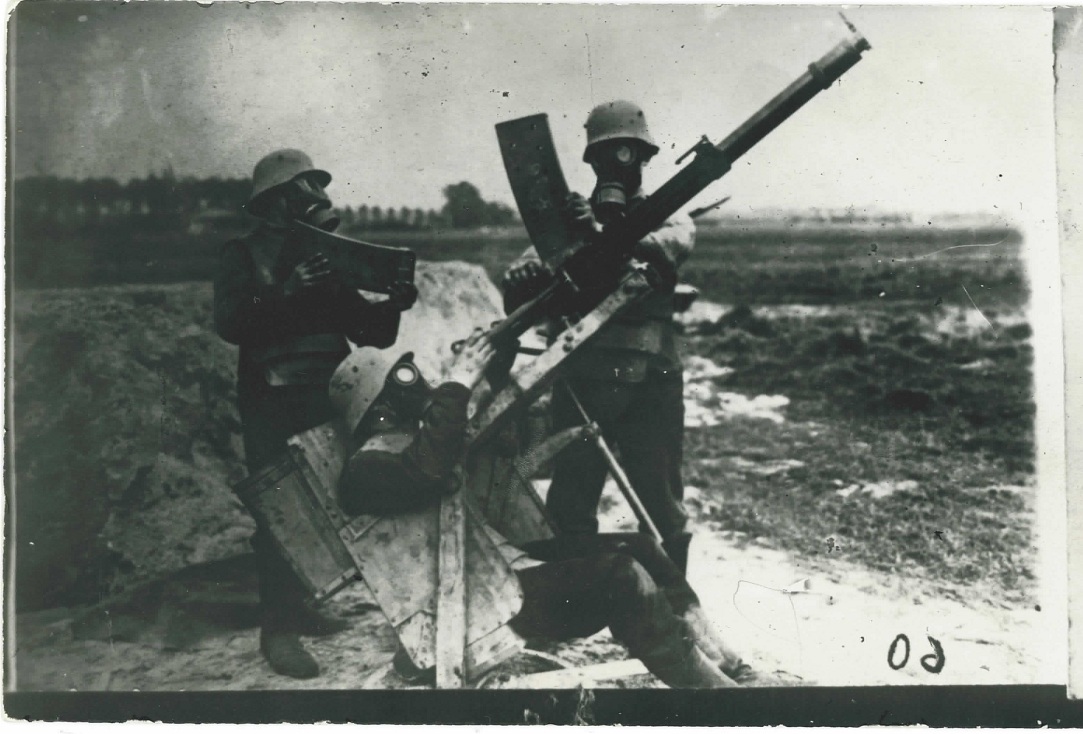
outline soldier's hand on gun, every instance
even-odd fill
[[[408,310],[415,304],[418,296],[418,289],[414,283],[407,281],[395,281],[389,286],[387,302],[390,308],[401,312]]]
[[[588,200],[577,192],[572,192],[567,195],[564,204],[564,214],[570,226],[575,230],[583,234],[594,234],[602,229],[594,216],[593,210]]]
[[[291,296],[315,288],[329,286],[333,281],[333,274],[330,263],[322,253],[317,253],[296,266],[287,279],[283,287],[283,291],[286,296]]]
[[[453,345],[454,356],[446,371],[445,380],[462,384],[473,390],[480,381],[487,366],[495,353],[495,348],[483,330],[479,327],[465,340]]]
[[[552,277],[552,271],[545,265],[538,261],[529,261],[508,270],[504,277],[503,284],[504,289],[511,289],[528,288]]]
[[[653,288],[667,292],[673,290],[677,282],[677,265],[673,257],[660,244],[650,241],[640,241],[632,250],[633,257],[647,265],[646,274],[648,282]]]

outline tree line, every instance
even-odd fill
[[[49,234],[119,230],[157,232],[196,231],[205,229],[200,223],[216,220],[231,220],[234,225],[244,225],[246,217],[242,209],[251,192],[251,179],[177,177],[171,169],[121,183],[113,178],[66,179],[53,176],[30,176],[16,180],[12,188],[12,223],[18,234]],[[439,209],[414,207],[344,206],[334,208],[346,230],[407,230],[451,229],[514,225],[518,220],[516,212],[505,204],[485,201],[476,186],[464,181],[444,187],[445,204]]]

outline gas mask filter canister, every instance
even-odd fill
[[[641,151],[634,141],[624,140],[615,140],[598,144],[591,157],[591,163],[597,176],[597,183],[595,191],[595,209],[598,220],[603,224],[619,219],[624,213],[627,207],[628,197],[638,189],[641,183],[641,170],[642,158]]]

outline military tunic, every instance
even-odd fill
[[[567,360],[566,379],[592,419],[598,423],[607,442],[619,452],[621,463],[656,526],[667,540],[683,532],[688,519],[682,505],[684,491],[681,470],[684,423],[683,376],[673,317],[673,293],[655,292],[625,309]],[[546,503],[551,518],[564,533],[597,533],[597,508],[608,470],[604,459],[592,443],[586,441],[568,446],[554,461],[554,472]],[[687,215],[675,215],[642,240],[660,245],[679,267],[694,247],[695,225]],[[560,382],[553,391],[552,416],[554,431],[583,423],[582,417]],[[532,247],[511,266],[540,260]],[[641,191],[629,202],[631,207],[643,198]]]

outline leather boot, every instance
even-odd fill
[[[741,685],[755,684],[757,676],[751,667],[743,661],[740,655],[727,645],[698,604],[688,606],[681,616],[691,633],[693,641],[723,673]]]
[[[280,675],[298,679],[310,679],[318,676],[320,672],[318,663],[304,647],[296,633],[265,625],[260,631],[260,650],[274,672]]]
[[[697,645],[692,645],[691,654],[679,664],[665,669],[659,669],[656,674],[665,684],[673,688],[713,689],[717,688],[740,687],[737,683],[720,670],[720,669]]]
[[[299,582],[287,564],[272,548],[266,533],[258,531],[251,541],[257,555],[261,629],[260,634],[260,651],[275,673],[293,678],[306,679],[317,677],[320,671],[316,661],[304,648],[293,625],[297,616],[294,611],[303,605],[303,598],[298,593]]]
[[[661,545],[667,554],[680,571],[682,575],[687,575],[687,571],[689,548],[692,537],[691,533],[682,531],[671,535],[664,540]]]

